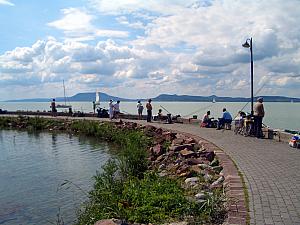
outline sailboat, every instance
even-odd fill
[[[96,96],[95,101],[95,105],[100,105],[100,94],[96,89]]]
[[[212,103],[216,103],[216,99],[214,98],[213,97]]]
[[[71,105],[67,105],[66,103],[66,99],[65,90],[64,80],[63,79],[63,83],[64,95],[64,103],[66,104],[59,104],[55,107],[58,108],[68,108],[69,109],[73,107]]]

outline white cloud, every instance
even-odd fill
[[[94,26],[92,22],[96,17],[92,15],[86,11],[78,8],[68,8],[62,10],[63,18],[49,23],[47,25],[63,31],[67,40],[76,41],[84,41],[93,40],[97,37],[117,37],[121,38],[128,37],[128,32],[124,31],[104,29],[99,29]]]
[[[11,2],[6,0],[0,0],[0,4],[9,5],[9,6],[13,6],[15,5]]]

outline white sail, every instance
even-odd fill
[[[214,97],[212,103],[216,103],[216,99]]]
[[[98,91],[96,91],[96,96],[95,103],[96,105],[100,105],[100,95]]]

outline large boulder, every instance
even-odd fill
[[[194,150],[193,144],[185,144],[181,145],[177,145],[169,147],[170,151],[174,151],[175,152],[180,151],[185,149],[192,150],[190,151]]]
[[[194,154],[195,156],[195,152],[187,149],[186,147],[185,149],[181,150],[180,153],[183,157],[188,158],[193,156]]]

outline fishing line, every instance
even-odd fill
[[[159,106],[161,107],[170,114],[172,114],[172,113],[167,110],[166,108],[161,105]],[[173,114],[173,115],[174,115],[175,114]]]
[[[197,110],[192,112],[192,113],[185,115],[182,117],[187,117],[196,113],[204,110],[214,105],[212,104],[205,107],[202,107]]]

